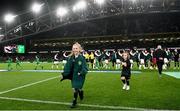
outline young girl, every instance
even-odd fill
[[[73,101],[71,107],[72,108],[74,108],[76,106],[77,102],[78,94],[80,98],[80,100],[83,100],[84,96],[83,91],[82,89],[84,84],[86,75],[88,70],[87,66],[86,61],[82,54],[81,55],[82,50],[81,45],[79,43],[75,43],[72,48],[72,51],[67,60],[67,62],[64,68],[64,72],[62,73],[63,77],[61,81],[65,79],[69,79],[71,80],[71,84],[74,92],[74,96]]]
[[[126,52],[124,52],[122,56],[123,57],[122,64],[122,70],[121,79],[123,83],[123,89],[128,90],[130,90],[130,83],[129,82],[131,74],[131,64],[129,58],[129,54]]]

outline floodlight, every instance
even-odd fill
[[[6,14],[4,18],[5,22],[9,23],[13,22],[15,18],[17,15],[15,15],[8,13],[10,14]]]
[[[56,13],[58,17],[62,17],[66,15],[68,12],[68,10],[64,7],[59,7],[56,12]]]
[[[87,7],[87,3],[86,2],[82,0],[83,1],[80,1],[74,5],[73,10],[73,11],[82,10],[86,8]]]
[[[95,0],[94,2],[100,5],[104,4],[105,2],[105,0]]]
[[[135,0],[131,0],[133,3],[137,1]]]
[[[35,13],[39,13],[41,11],[42,7],[44,4],[34,3],[32,6],[32,11]]]

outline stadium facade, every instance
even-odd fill
[[[72,44],[77,41],[83,45],[86,50],[97,49],[102,49],[131,48],[135,46],[141,48],[145,48],[154,47],[158,44],[161,44],[165,47],[180,47],[179,43],[180,43],[180,0],[138,0],[134,1],[130,0],[108,0],[102,5],[97,5],[95,0],[86,1],[87,3],[87,8],[77,12],[73,12],[72,7],[78,1],[71,0],[61,2],[68,7],[69,11],[67,16],[61,17],[57,17],[54,8],[52,8],[54,4],[48,0],[44,5],[43,10],[38,16],[31,13],[26,13],[19,16],[20,20],[13,24],[7,25],[0,31],[5,35],[1,39],[0,45],[1,53],[3,53],[3,48],[8,45],[15,44],[21,44],[25,45],[26,49],[26,53],[33,52],[51,52],[61,50],[69,50]]]

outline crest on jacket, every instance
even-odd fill
[[[82,62],[80,61],[78,61],[78,65],[82,65]]]

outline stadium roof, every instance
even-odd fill
[[[5,13],[9,12],[13,13],[20,14],[26,11],[29,11],[31,7],[31,4],[34,2],[46,2],[52,7],[50,7],[53,11],[57,6],[55,5],[59,5],[61,3],[65,4],[72,0],[0,0],[0,15],[1,21]],[[74,0],[75,1],[77,0]]]
[[[0,24],[1,29],[0,34],[4,35],[4,38],[2,35],[2,41],[20,38],[22,37],[26,37],[30,35],[34,35],[43,32],[52,31],[50,30],[56,29],[61,26],[62,27],[67,26],[65,25],[70,24],[78,22],[85,22],[91,20],[99,19],[108,18],[112,16],[116,16],[130,14],[134,15],[139,14],[144,15],[142,14],[161,13],[179,13],[180,11],[180,0],[135,0],[137,1],[131,0],[106,0],[106,1],[105,5],[101,6],[95,1],[97,0],[84,0],[87,4],[87,10],[82,10],[78,12],[74,11],[74,6],[76,6],[80,0],[5,0],[1,0],[0,3],[1,8],[0,9]],[[58,17],[55,13],[56,9],[60,8],[58,7],[62,5],[64,10],[64,7],[68,9],[68,15],[62,18],[60,17],[62,16]],[[35,14],[31,9],[32,5],[35,1],[43,5],[41,13]],[[9,14],[7,13],[11,13],[13,14],[7,18],[14,17],[15,17],[14,23],[10,24],[9,24],[4,21],[2,21],[5,14]],[[127,29],[127,23],[126,21],[122,23],[124,23],[126,27],[124,28],[124,32],[128,32]],[[176,30],[177,32],[178,28],[172,28]],[[60,13],[60,15],[65,15],[61,13]],[[178,23],[174,23],[178,25],[180,24]],[[141,25],[137,25],[138,28]],[[78,5],[76,8],[79,7]],[[138,21],[137,23],[134,24],[138,24]],[[140,20],[139,23],[141,23]],[[109,21],[112,22],[114,21]]]

